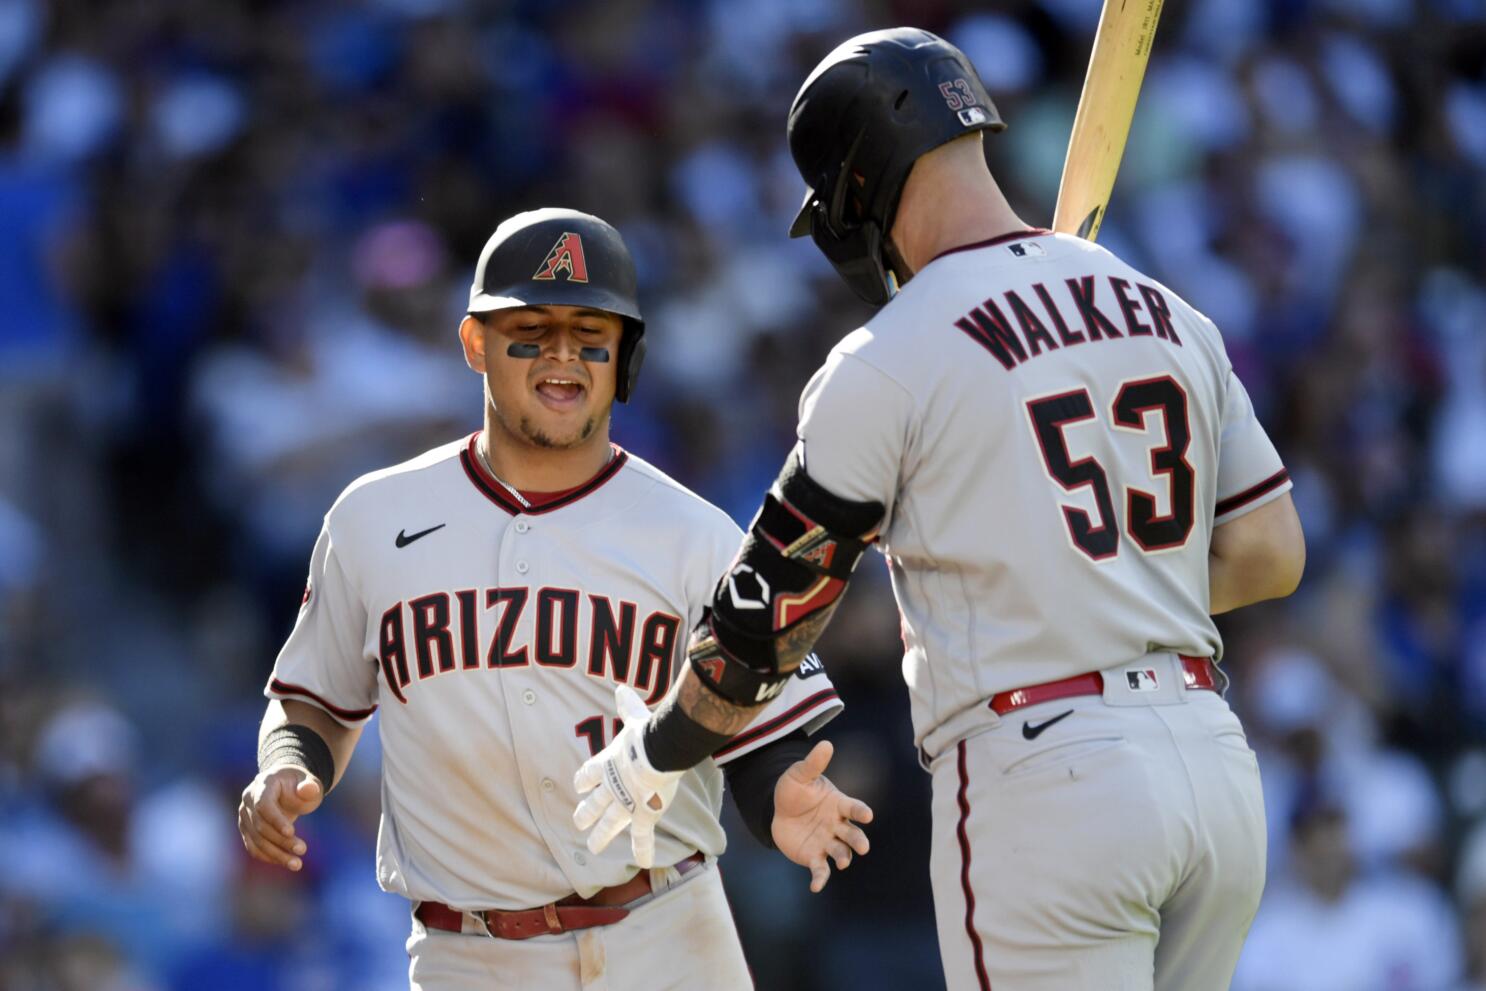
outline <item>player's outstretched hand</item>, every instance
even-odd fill
[[[301,870],[307,848],[305,842],[295,835],[294,821],[319,807],[323,797],[323,786],[318,778],[301,767],[281,766],[261,772],[243,791],[238,814],[239,829],[245,847],[251,856],[267,863],[284,866],[293,871]]]
[[[575,775],[574,783],[579,795],[587,795],[573,813],[573,822],[581,832],[593,827],[586,844],[592,853],[598,854],[629,825],[635,864],[643,868],[654,867],[654,826],[674,798],[682,771],[661,772],[652,767],[644,749],[643,732],[651,714],[640,697],[630,686],[620,684],[616,689],[616,707],[624,726],[610,745],[584,763]]]
[[[857,823],[871,823],[874,814],[867,804],[840,791],[823,773],[834,753],[830,741],[821,741],[802,760],[795,763],[781,776],[775,787],[775,809],[771,830],[776,846],[788,859],[811,870],[810,891],[820,892],[830,877],[828,856],[841,871],[850,864],[853,853],[865,855],[871,848],[867,837]]]

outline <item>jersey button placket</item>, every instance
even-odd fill
[[[556,857],[568,857],[569,870],[588,866],[588,858],[584,852],[563,852],[569,843],[571,808],[560,798],[555,779],[531,774],[535,761],[520,761],[518,765],[522,788],[543,840]],[[518,753],[534,753],[531,741],[547,741],[550,729],[548,712],[539,705],[538,691],[522,685],[547,676],[545,668],[538,668],[533,657],[532,664],[503,669],[500,673],[507,686],[513,744]],[[524,517],[517,516],[509,524],[497,551],[497,581],[505,585],[528,585],[532,555],[542,553],[535,525]],[[521,636],[532,635],[535,625],[537,588],[530,592]],[[571,876],[570,881],[576,885],[582,878]]]

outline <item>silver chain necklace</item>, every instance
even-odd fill
[[[488,459],[483,443],[477,443],[476,447],[478,456],[492,479],[512,496],[520,506],[526,509],[531,509],[531,503],[515,488],[500,478],[494,471]]]
[[[525,509],[530,509],[532,505],[518,490],[500,478],[494,470],[488,458],[483,439],[475,444],[477,455],[492,479],[505,490]],[[605,465],[614,459],[614,451],[611,446]]]

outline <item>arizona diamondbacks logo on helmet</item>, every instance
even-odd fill
[[[576,233],[564,232],[548,254],[537,272],[532,278],[536,280],[556,280],[558,272],[564,272],[566,281],[580,283],[589,282],[581,237]]]

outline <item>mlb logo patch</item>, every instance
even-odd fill
[[[970,107],[958,111],[958,117],[962,124],[967,127],[986,122],[989,118],[985,111],[979,107]]]
[[[1129,689],[1134,692],[1152,692],[1158,690],[1159,685],[1156,671],[1152,669],[1137,669],[1127,671],[1126,676]]]

